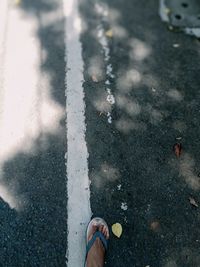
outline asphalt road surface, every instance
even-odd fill
[[[106,267],[200,267],[200,194],[199,144],[200,124],[200,106],[199,75],[200,43],[197,37],[187,35],[178,28],[163,22],[159,14],[159,1],[133,0],[104,0],[100,1],[82,0],[1,0],[0,5],[0,267],[65,267],[74,267],[83,266],[85,251],[85,231],[91,216],[102,216],[109,225],[111,234],[109,249],[106,260]],[[121,223],[123,230],[121,237],[117,238],[111,231],[111,226],[116,222]],[[181,153],[177,157],[172,148],[177,143],[182,145]],[[191,5],[188,1],[181,2],[177,0],[176,11],[180,2],[180,10]]]

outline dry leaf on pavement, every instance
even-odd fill
[[[168,8],[165,8],[165,12],[166,14],[170,14],[171,12],[172,11]]]
[[[97,78],[96,75],[92,75],[92,77],[91,77],[93,82],[96,82],[97,84],[98,80]]]
[[[111,29],[107,31],[106,30],[105,34],[107,37],[112,38],[113,36],[113,31]]]
[[[112,225],[112,230],[113,234],[119,238],[120,238],[120,237],[122,234],[122,227],[120,223],[116,223]]]
[[[15,4],[17,5],[21,4],[21,0],[15,0]]]
[[[150,228],[151,230],[155,232],[159,231],[160,227],[160,225],[159,221],[153,221],[152,223],[151,221]]]
[[[173,150],[174,152],[177,157],[181,157],[180,156],[182,152],[182,147],[181,143],[176,143],[175,145],[174,143]]]

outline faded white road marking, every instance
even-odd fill
[[[110,105],[114,105],[115,103],[115,98],[113,94],[112,95],[112,91],[109,87],[115,77],[113,70],[112,64],[110,62],[111,57],[110,55],[110,51],[108,38],[106,35],[105,29],[104,28],[103,23],[100,23],[97,28],[97,35],[98,39],[103,51],[105,64],[106,64],[106,76],[107,80],[105,81],[107,96],[106,100],[108,101]],[[102,20],[107,20],[108,12],[108,10],[105,5],[100,4],[96,4],[96,11],[102,16]],[[112,123],[112,114],[111,110],[110,112],[107,112],[107,115],[108,123]]]
[[[5,36],[7,23],[8,7],[8,1],[6,0],[1,0],[0,3],[0,53],[2,53],[2,50],[4,47]]]
[[[6,0],[1,0],[0,3],[0,107],[1,105],[2,98],[3,78],[4,61],[5,49],[5,45],[6,31],[7,27],[8,13],[8,1]]]
[[[85,123],[85,112],[84,93],[82,85],[83,81],[83,71],[82,48],[79,38],[80,38],[81,27],[80,18],[78,12],[78,0],[64,0],[64,11],[66,19],[66,31],[65,35],[67,72],[66,77],[66,101],[67,123],[67,139],[68,145],[66,158],[67,174],[68,209],[68,249],[66,254],[68,267],[83,266],[85,253],[85,232],[87,224],[91,217],[90,200],[90,196],[87,159],[88,155],[85,137],[86,126]]]

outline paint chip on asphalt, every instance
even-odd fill
[[[128,209],[127,203],[126,202],[122,202],[121,205],[121,209],[125,211]]]

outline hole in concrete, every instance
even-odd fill
[[[188,7],[188,3],[182,3],[182,5],[181,3],[182,7],[187,8]]]
[[[176,14],[175,17],[177,20],[181,20],[182,18],[182,16],[178,14]]]
[[[200,20],[200,15],[199,16],[198,14],[197,19]]]

